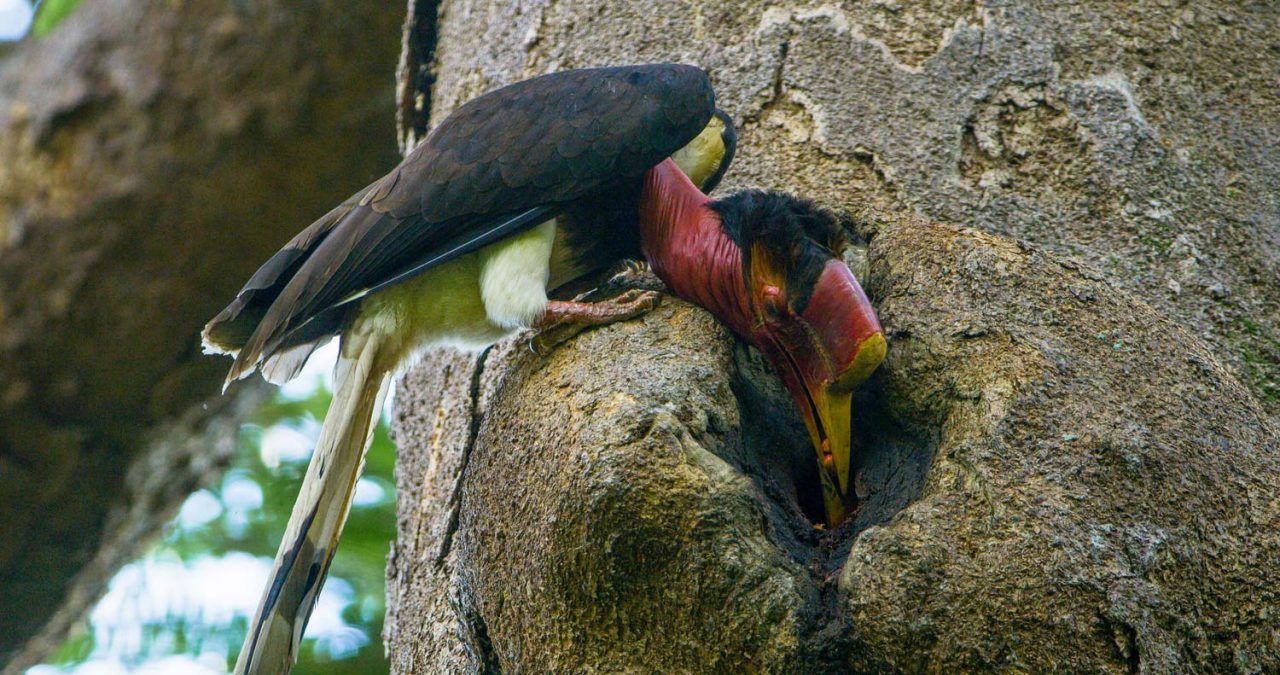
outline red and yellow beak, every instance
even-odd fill
[[[757,345],[772,363],[801,411],[820,464],[828,522],[834,526],[844,519],[845,498],[849,491],[851,454],[851,404],[854,387],[868,378],[885,358],[887,345],[875,311],[861,287],[843,262],[833,259],[825,264],[803,313],[792,312],[782,291],[775,286],[765,284],[759,297],[765,306],[767,319],[760,324],[754,336]]]

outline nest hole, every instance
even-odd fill
[[[824,575],[840,568],[854,538],[868,527],[886,522],[920,496],[936,449],[936,434],[912,427],[895,416],[885,394],[888,384],[880,372],[859,388],[852,405],[851,492],[846,521],[833,529],[826,521],[816,455],[802,420],[789,396],[758,353],[739,345],[734,355],[738,368],[733,384],[742,423],[742,442],[735,445],[740,456],[729,458],[758,485],[766,500],[768,517],[776,536],[794,559],[813,565]]]

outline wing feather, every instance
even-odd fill
[[[467,242],[490,241],[489,233],[536,225],[521,214],[551,217],[578,200],[636,178],[699,134],[714,113],[714,96],[706,73],[693,66],[657,64],[567,71],[534,78],[492,91],[462,105],[389,173],[313,224],[260,269],[234,302],[206,327],[206,341],[221,350],[239,353],[229,379],[248,374],[278,349],[291,351],[289,358],[273,360],[273,374],[290,374],[302,344],[291,335],[319,339],[315,325],[302,329],[318,317],[326,330],[341,328],[334,306],[404,276],[407,270],[421,271],[469,251]]]

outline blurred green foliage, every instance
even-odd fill
[[[295,401],[279,395],[242,427],[235,462],[219,484],[190,496],[183,512],[196,500],[205,516],[187,524],[180,514],[163,537],[140,560],[145,588],[146,561],[179,560],[189,571],[193,564],[247,553],[267,561],[275,556],[307,465],[307,458],[284,458],[276,464],[263,449],[263,438],[273,429],[295,430],[310,438],[311,446],[332,394],[320,386],[309,396]],[[341,615],[343,623],[366,640],[355,649],[324,648],[316,639],[305,636],[295,674],[388,673],[381,639],[384,611],[384,567],[395,524],[394,449],[385,422],[377,427],[362,479],[376,486],[354,505],[331,569],[328,584],[349,585],[351,592]],[[93,620],[65,643],[50,661],[61,670],[108,657],[132,670],[146,662],[175,654],[204,655],[207,663],[209,651],[224,652],[228,669],[233,666],[252,611],[252,607],[237,612],[229,624],[207,621],[199,608],[188,608],[180,614],[143,624],[140,648],[122,654],[120,644],[102,645],[104,635],[139,628],[108,616],[107,627],[93,623],[103,618],[100,610],[93,611]],[[257,502],[254,486],[261,491],[260,505],[246,509],[243,504]],[[252,588],[255,598],[262,589]]]
[[[31,30],[35,37],[40,38],[48,34],[53,28],[70,14],[80,4],[81,0],[44,0],[38,4]]]

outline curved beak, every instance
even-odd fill
[[[851,418],[852,390],[842,391],[827,385],[806,380],[803,385],[803,394],[807,399],[807,406],[801,405],[801,412],[818,458],[823,491],[823,499],[828,521],[833,527],[844,520],[849,470],[851,462]],[[793,399],[798,392],[792,390]]]
[[[877,323],[875,332],[861,341],[856,348],[852,372],[836,377],[835,381],[816,381],[812,378],[805,378],[804,389],[809,401],[806,422],[823,470],[831,474],[840,496],[848,493],[850,479],[851,451],[851,409],[853,388],[872,374],[886,354],[887,345]]]
[[[885,356],[888,345],[877,325],[874,333],[861,341],[853,358],[853,369],[842,378],[830,370],[823,374],[813,367],[815,350],[798,345],[788,345],[788,341],[776,340],[774,349],[765,350],[800,411],[816,453],[823,485],[823,494],[828,523],[834,526],[843,521],[850,480],[852,434],[851,409],[854,386],[869,377]]]
[[[851,448],[851,407],[853,389],[874,372],[886,356],[887,344],[874,309],[846,266],[840,261],[832,260],[826,265],[803,312],[767,324],[756,334],[756,343],[772,363],[801,411],[819,462],[828,521],[833,526],[843,521],[850,482]]]

